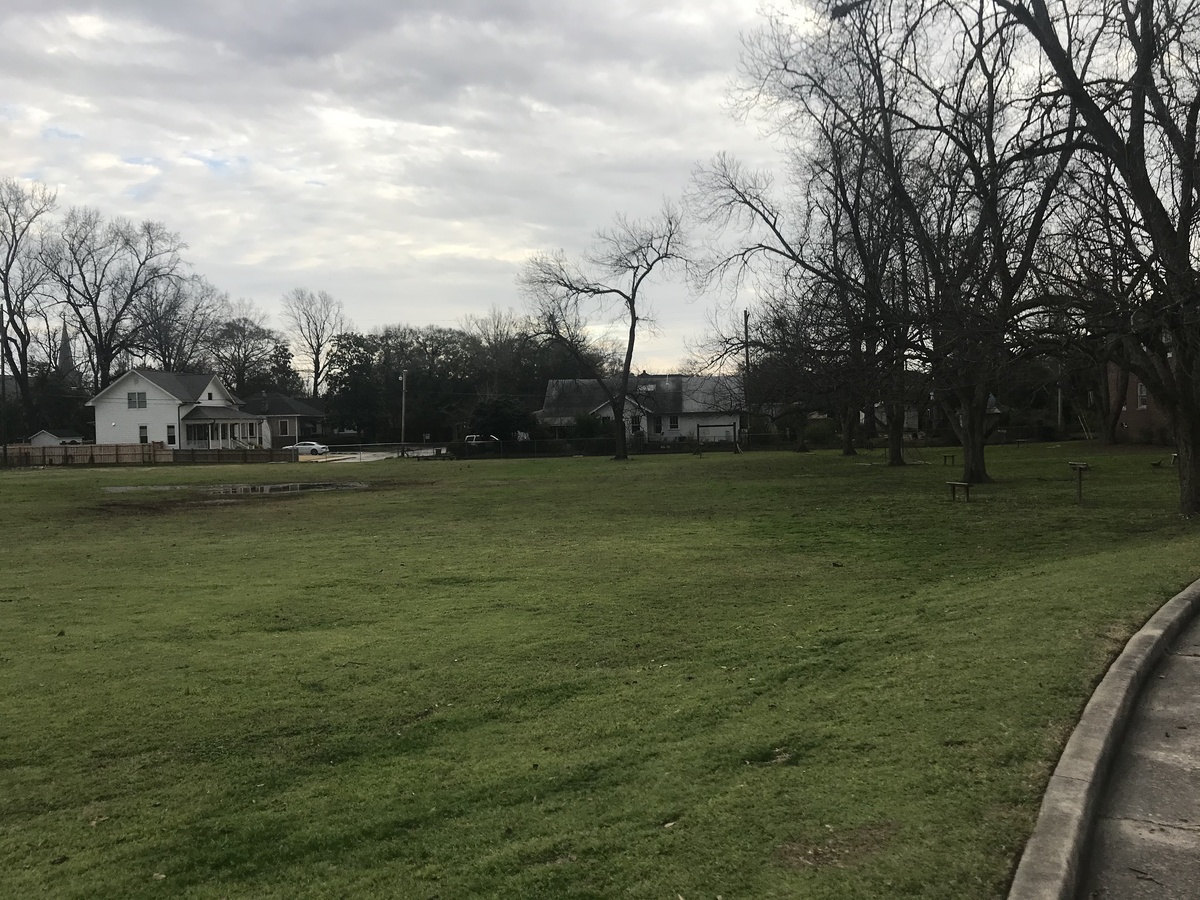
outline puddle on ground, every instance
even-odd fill
[[[226,495],[235,494],[263,494],[332,491],[348,491],[365,489],[369,485],[359,482],[333,482],[331,483],[293,483],[257,485],[249,484],[237,484],[215,485],[202,488],[203,492],[210,494]]]
[[[360,482],[335,482],[321,483],[309,482],[307,483],[184,485],[124,486],[106,487],[105,491],[116,493],[142,491],[185,491],[190,490],[212,495],[239,495],[272,494],[331,491],[349,491],[366,489],[368,484]]]
[[[154,491],[183,491],[196,489],[193,485],[136,485],[134,486],[110,486],[102,488],[106,492],[115,493]]]

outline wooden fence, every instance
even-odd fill
[[[7,450],[7,463],[9,467],[21,467],[108,465],[131,465],[286,462],[297,460],[296,451],[288,449],[201,449],[197,450],[168,448],[160,443],[130,444],[38,446],[26,445],[8,445]]]
[[[289,448],[283,449],[183,449],[172,451],[174,455],[173,462],[177,464],[290,462],[298,461],[298,452]]]

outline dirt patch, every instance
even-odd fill
[[[120,496],[90,509],[96,515],[147,517],[192,509],[249,502],[277,501],[316,492],[345,491],[365,491],[371,486],[361,482],[293,482],[280,484],[246,484],[119,486],[104,488],[105,492]]]
[[[273,495],[316,492],[343,491],[357,491],[364,490],[369,486],[361,482],[293,482],[278,484],[222,484],[196,488],[202,493],[217,495]]]
[[[154,500],[147,499],[136,501],[114,501],[100,505],[90,507],[90,512],[98,516],[121,516],[144,517],[167,514],[182,508],[185,504],[177,497],[164,497],[160,499]]]
[[[1128,623],[1116,622],[1106,628],[1104,634],[1105,650],[1112,657],[1118,655],[1135,632],[1135,628]]]
[[[265,484],[237,483],[231,484],[193,485],[130,485],[105,487],[104,492],[111,493],[158,492],[181,491],[212,495],[251,495],[363,490],[369,487],[365,482],[296,482]]]
[[[869,824],[847,831],[837,831],[829,827],[828,836],[822,841],[812,843],[788,842],[777,849],[776,856],[783,865],[795,869],[818,868],[849,868],[885,848],[898,830],[894,822]]]

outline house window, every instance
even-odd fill
[[[127,408],[132,409],[147,408],[147,396],[145,392],[127,392]]]
[[[208,391],[207,395],[207,399],[211,401],[212,399],[213,401],[213,393]]]
[[[173,447],[176,443],[176,425],[167,425],[167,444]]]
[[[654,432],[657,434],[663,434],[663,420],[662,416],[654,416]]]
[[[1148,402],[1148,393],[1145,384],[1139,382],[1137,386],[1137,409],[1142,410],[1147,408]]]
[[[227,440],[229,437],[229,432],[228,423],[220,423],[220,436],[222,440]]]
[[[256,436],[255,431],[255,423],[252,422],[247,424],[248,432],[248,436],[253,439]]]
[[[139,425],[139,443],[144,444],[148,443],[148,425]]]
[[[669,418],[669,430],[678,430],[679,426],[679,417],[676,415],[671,415]]]
[[[286,436],[289,434],[288,421],[287,419],[280,419],[279,422],[279,434],[282,436]]]
[[[631,427],[634,432],[641,432],[641,415],[631,415]]]

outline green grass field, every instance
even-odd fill
[[[1200,574],[1196,529],[1177,516],[1174,472],[1147,464],[1160,456],[1074,444],[989,451],[995,484],[974,488],[971,503],[949,502],[940,450],[923,451],[932,464],[888,470],[877,453],[849,459],[826,453],[676,456],[620,462],[589,459],[0,472],[0,896],[262,898],[371,897],[428,898],[1002,898],[1057,754],[1107,662],[1152,610]],[[299,481],[366,481],[363,492],[221,497],[190,490],[106,491],[106,487]],[[1078,506],[1068,458],[1093,462]]]

